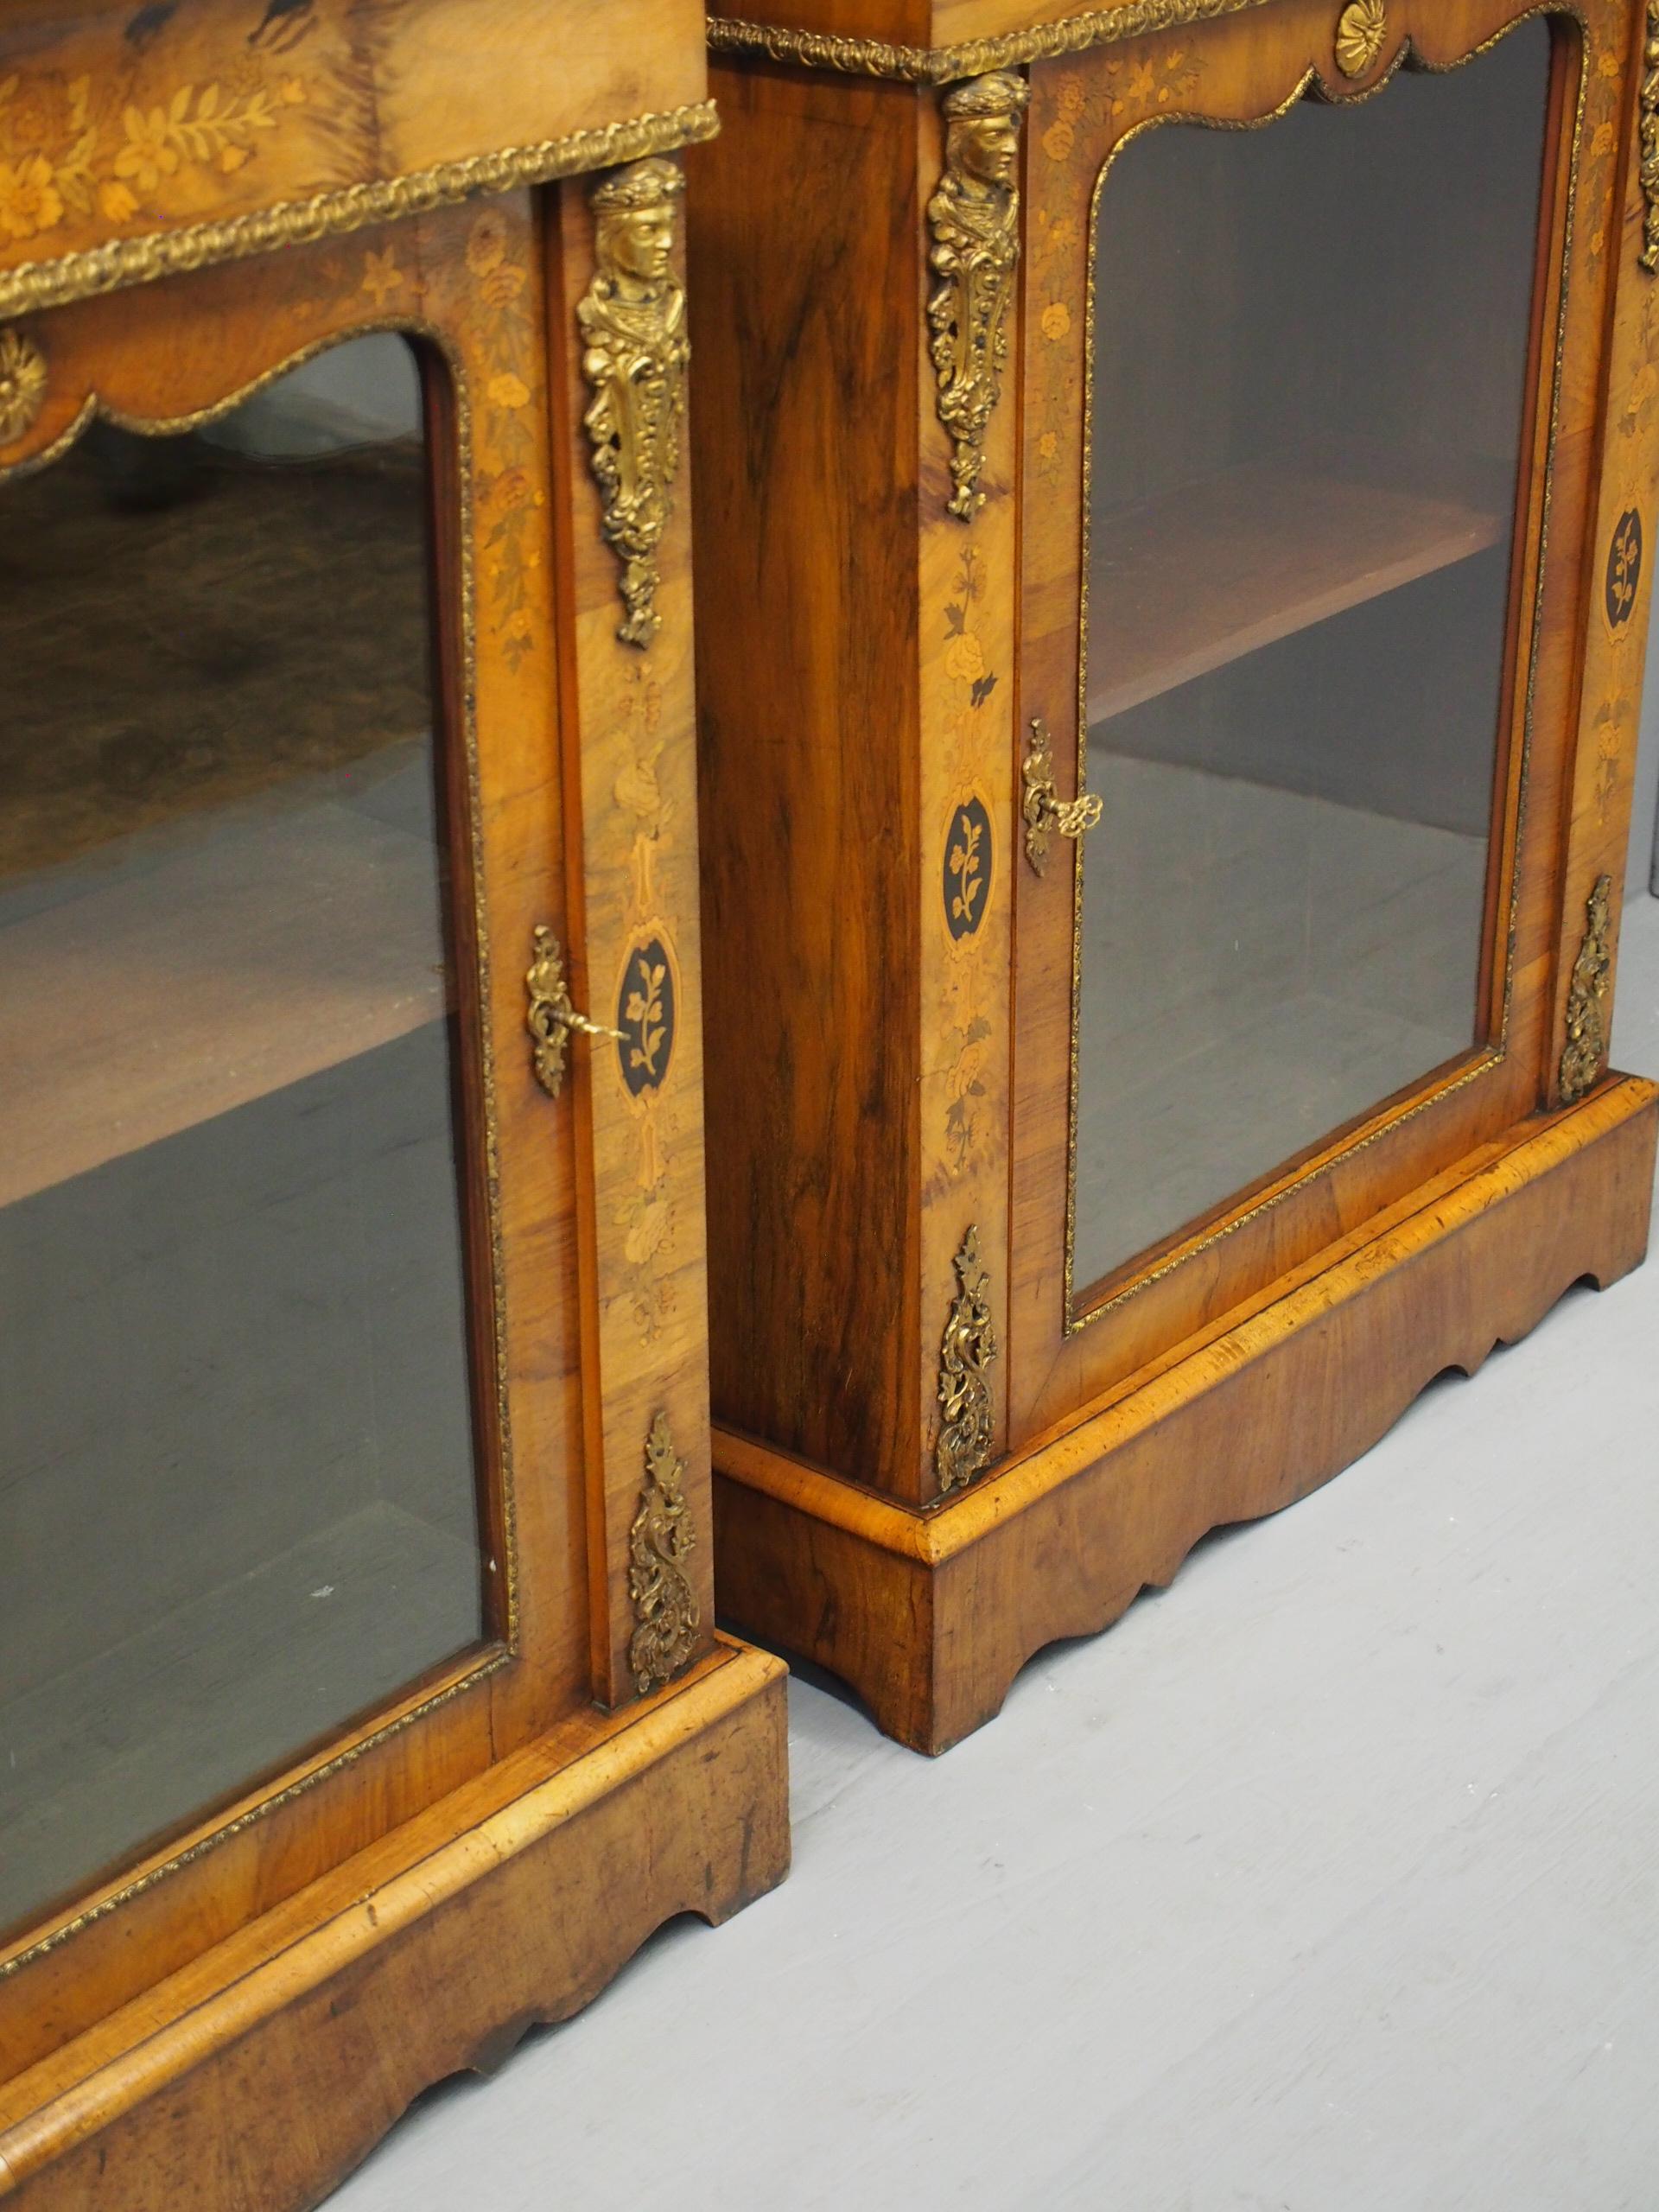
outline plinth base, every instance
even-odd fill
[[[885,1732],[918,1751],[942,1752],[996,1713],[1021,1665],[1049,1642],[1100,1630],[1146,1586],[1167,1584],[1194,1541],[1212,1528],[1275,1512],[1329,1479],[1376,1443],[1430,1381],[1449,1369],[1472,1374],[1496,1345],[1524,1337],[1570,1286],[1585,1277],[1605,1287],[1641,1263],[1647,1246],[1659,1090],[1643,1080],[1614,1077],[1578,1107],[1525,1123],[1375,1219],[1152,1372],[1143,1372],[944,1504],[920,1511],[719,1428],[715,1436],[717,1594],[723,1613],[756,1636],[817,1662],[858,1691]]]
[[[0,2091],[0,2201],[15,2197],[22,2212],[296,2212],[320,2202],[426,2087],[454,2071],[493,2066],[533,2024],[564,2019],[591,2000],[660,1923],[687,1910],[716,1924],[780,1880],[788,1868],[785,1670],[776,1660],[723,1640],[706,1662],[652,1700],[615,1714],[576,1716],[213,1949]]]

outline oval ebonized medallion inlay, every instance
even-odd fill
[[[615,1025],[620,1033],[617,1049],[622,1079],[630,1094],[637,1098],[660,1088],[666,1076],[674,1048],[677,1012],[673,967],[661,938],[652,937],[631,952],[619,995]]]
[[[988,907],[992,873],[992,831],[988,810],[976,795],[954,808],[946,841],[943,882],[945,918],[950,937],[957,942],[977,932]]]
[[[1622,515],[1614,532],[1609,552],[1605,579],[1605,605],[1609,626],[1617,632],[1630,620],[1635,609],[1644,553],[1643,531],[1638,510],[1631,507]]]

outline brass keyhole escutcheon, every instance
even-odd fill
[[[1046,873],[1052,834],[1077,841],[1096,825],[1103,816],[1103,801],[1097,794],[1081,792],[1071,802],[1059,799],[1054,780],[1051,737],[1045,721],[1034,716],[1022,772],[1024,789],[1021,814],[1026,826],[1025,848],[1030,866],[1040,876]]]
[[[534,931],[534,958],[525,977],[528,997],[526,1027],[532,1039],[532,1065],[536,1079],[550,1097],[559,1096],[563,1083],[570,1035],[575,1033],[597,1038],[620,1039],[620,1031],[596,1022],[576,1010],[570,998],[560,944],[547,925],[538,925]]]

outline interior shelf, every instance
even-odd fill
[[[234,835],[212,834],[145,864],[131,863],[7,925],[0,934],[6,982],[0,1016],[0,1205],[10,1204],[395,1039],[446,1014],[447,992],[430,839],[336,800],[273,814]]]
[[[1510,486],[1505,470],[1433,474],[1424,461],[1346,446],[1314,446],[1202,478],[1158,500],[1116,511],[1095,533],[1090,579],[1088,715],[1091,727],[1300,630],[1500,543],[1510,529]],[[1406,489],[1414,467],[1421,482]]]

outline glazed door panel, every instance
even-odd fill
[[[33,418],[0,454],[5,715],[0,741],[0,990],[7,1071],[0,1252],[7,1318],[0,1484],[0,2048],[16,2064],[137,1965],[152,1978],[594,1698],[582,1484],[583,1267],[577,1233],[578,1116],[537,1081],[525,988],[538,926],[571,937],[560,795],[561,702],[550,652],[561,575],[549,487],[571,488],[548,384],[543,208],[531,194],[62,309],[19,326]]]
[[[1622,67],[1624,10],[1573,16],[1496,4],[1339,10],[1298,3],[1036,70],[1028,143],[1033,249],[1027,276],[1026,626],[1020,722],[1064,797],[1093,793],[1098,825],[1026,867],[1018,899],[1012,1443],[1019,1441],[1258,1290],[1528,1111],[1544,1090],[1538,981],[1528,963],[1551,887],[1585,485],[1574,421],[1592,394],[1619,137],[1603,50]]]
[[[461,1102],[452,836],[441,815],[426,447],[416,355],[393,336],[352,340],[200,427],[163,438],[95,423],[59,460],[0,490],[0,662],[6,669],[0,921],[6,1103],[0,1173],[4,1602],[0,1604],[0,1927],[16,1924],[495,1634],[482,1556],[463,1214],[474,1185]]]

